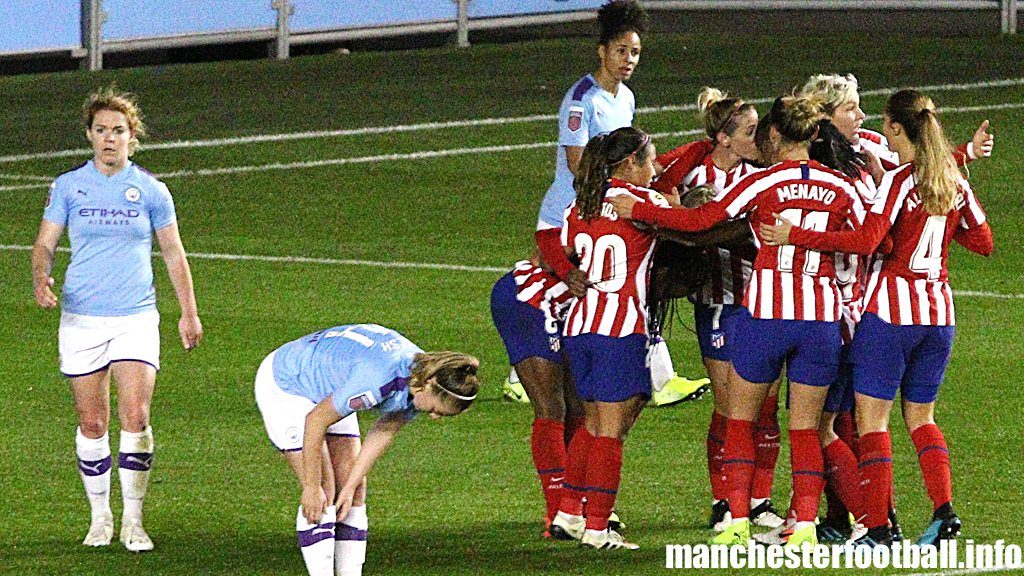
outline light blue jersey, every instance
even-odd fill
[[[617,94],[613,95],[601,87],[592,75],[588,74],[575,83],[568,91],[563,99],[559,113],[559,131],[556,161],[555,178],[543,199],[536,229],[561,228],[566,209],[576,197],[573,187],[573,175],[568,166],[565,147],[570,146],[584,147],[592,137],[624,127],[631,126],[635,110],[634,95],[626,85],[620,83]]]
[[[286,344],[276,350],[273,363],[273,376],[282,391],[307,398],[317,404],[332,394],[334,408],[344,417],[354,412],[375,408],[383,412],[403,412],[410,418],[414,413],[412,398],[407,388],[414,356],[422,350],[396,331],[374,324],[356,324],[339,326],[317,332]]]
[[[90,161],[58,177],[52,185],[43,218],[67,228],[71,246],[71,262],[66,272],[62,289],[62,309],[67,312],[93,316],[124,316],[155,309],[156,302],[151,257],[153,232],[176,222],[175,208],[167,187],[150,174],[131,162],[117,174],[107,177]]]

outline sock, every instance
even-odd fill
[[[726,490],[723,472],[724,448],[727,419],[717,411],[713,411],[707,435],[706,444],[708,469],[713,498],[717,500],[724,500],[726,496]]]
[[[531,446],[534,465],[540,481],[546,504],[546,516],[549,520],[554,518],[560,504],[562,489],[562,483],[565,473],[566,448],[564,442],[564,423],[548,419],[535,419],[532,427]]]
[[[592,442],[588,461],[586,478],[587,498],[586,529],[602,531],[607,529],[609,517],[614,505],[621,480],[622,458],[622,442],[619,438],[597,437]]]
[[[143,500],[146,493],[153,458],[154,444],[152,428],[147,426],[144,431],[135,433],[122,430],[120,434],[119,461],[119,476],[122,492],[124,506],[122,518],[141,521]]]
[[[834,494],[841,504],[843,515],[848,511],[859,519],[863,513],[861,509],[860,480],[858,469],[858,462],[851,449],[841,439],[837,439],[826,446],[823,452],[826,468],[826,475],[828,490]],[[835,514],[832,513],[832,503],[829,502],[829,518],[834,518]]]
[[[577,431],[585,426],[585,418],[581,416],[581,417],[574,418],[566,421],[564,429],[564,443],[567,452],[569,446]]]
[[[76,431],[76,453],[78,466],[85,490],[91,509],[91,516],[95,518],[110,513],[110,482],[112,461],[109,443],[109,436],[106,432],[101,438],[93,439],[85,437],[79,427]]]
[[[869,529],[887,525],[889,504],[892,485],[892,463],[891,440],[888,432],[874,432],[861,436],[860,440],[859,471],[863,508],[865,519],[861,522]]]
[[[778,395],[769,395],[762,407],[759,419],[754,428],[755,448],[755,466],[751,494],[753,498],[765,499],[770,498],[773,485],[775,467],[780,450],[780,441],[781,433],[778,421]]]
[[[579,516],[583,516],[583,500],[586,495],[585,486],[589,454],[594,438],[585,427],[579,427],[571,443],[567,454],[565,474],[562,486],[562,495],[559,510],[567,514]]]
[[[849,448],[855,456],[858,454],[858,439],[854,420],[851,412],[841,412],[836,415],[833,425],[833,429],[836,434]]]
[[[823,458],[817,429],[799,429],[788,431],[791,445],[791,464],[793,476],[793,494],[791,506],[796,514],[797,522],[812,522],[816,519],[818,508],[825,482]]]
[[[334,558],[334,564],[335,576],[361,576],[366,554],[366,544],[368,532],[368,519],[365,505],[351,507],[346,517],[335,523]]]
[[[942,506],[952,501],[951,478],[948,450],[943,434],[936,424],[929,424],[917,428],[911,435],[916,449],[927,492],[933,503],[933,510],[937,510]]]
[[[318,524],[309,523],[304,517],[300,505],[296,519],[296,531],[299,545],[309,576],[334,576],[334,570],[335,560],[334,556],[335,548],[334,532],[335,530],[336,510],[334,506],[328,506]]]
[[[755,466],[755,450],[753,434],[753,421],[728,418],[723,466],[725,478],[726,492],[733,521],[749,517],[750,490]]]

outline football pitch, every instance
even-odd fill
[[[704,448],[711,399],[645,411],[626,444],[618,509],[640,551],[597,552],[540,539],[543,503],[528,451],[532,409],[502,402],[500,385],[509,368],[487,304],[493,282],[530,252],[538,207],[553,175],[555,119],[564,90],[597,64],[591,40],[569,39],[443,49],[301,57],[288,62],[228,62],[0,78],[3,129],[0,135],[0,331],[0,415],[5,437],[0,444],[0,574],[305,574],[293,534],[299,486],[267,439],[251,390],[261,358],[284,342],[335,324],[374,322],[397,329],[425,349],[454,349],[478,355],[485,387],[473,409],[457,418],[411,422],[369,476],[370,533],[365,574],[659,574],[665,570],[665,544],[704,543],[710,498]],[[651,34],[631,86],[638,100],[636,125],[654,134],[660,151],[701,136],[691,103],[704,84],[764,103],[816,72],[853,72],[861,81],[862,105],[874,130],[889,90],[910,86],[929,87],[949,137],[963,143],[986,117],[996,138],[995,157],[969,165],[971,183],[989,216],[997,248],[987,260],[954,245],[949,262],[957,306],[957,338],[936,414],[949,445],[956,507],[965,524],[964,539],[1024,544],[1019,512],[1024,483],[1020,382],[1024,343],[1024,173],[1024,38],[918,38],[903,36],[754,37]],[[157,451],[146,506],[146,525],[157,546],[153,553],[133,556],[116,543],[104,550],[79,545],[88,525],[88,507],[74,462],[75,415],[69,388],[57,370],[57,312],[40,310],[33,302],[28,250],[38,229],[49,179],[89,158],[78,109],[88,92],[111,82],[138,95],[152,134],[134,160],[165,180],[174,196],[206,335],[200,348],[185,354],[177,336],[178,307],[161,259],[154,260],[163,342],[162,367],[151,412]],[[914,452],[898,413],[893,414],[896,496],[905,533],[915,537],[924,530],[931,511]],[[702,374],[688,303],[668,334],[676,368],[688,375]],[[782,449],[773,499],[781,509],[789,502],[789,454]],[[69,256],[60,253],[53,273],[59,285]],[[112,509],[119,516],[120,488],[113,479]]]

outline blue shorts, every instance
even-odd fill
[[[621,338],[592,334],[565,337],[563,342],[578,394],[584,400],[590,402],[621,402],[638,395],[650,399],[652,386],[650,369],[647,364],[647,335],[635,334]]]
[[[745,307],[731,321],[731,333],[742,345],[732,349],[732,362],[738,374],[750,383],[772,383],[780,376],[783,364],[787,366],[787,377],[792,382],[821,387],[829,386],[836,378],[842,341],[840,322],[763,319],[754,319]]]
[[[875,313],[864,314],[858,326],[851,347],[851,359],[854,365],[854,388],[857,393],[884,400],[894,400],[899,388],[904,399],[917,403],[930,403],[935,401],[950,356],[955,330],[953,326],[894,325],[881,320]]]
[[[851,412],[854,404],[853,371],[853,367],[849,360],[850,345],[844,344],[841,350],[840,362],[836,379],[831,385],[825,400],[824,411],[834,413]]]
[[[695,303],[694,308],[695,326],[702,357],[727,362],[731,361],[732,339],[730,332],[732,319],[744,307],[740,305],[711,305]]]
[[[530,304],[518,300],[515,280],[510,272],[497,281],[492,290],[490,306],[493,321],[503,341],[509,358],[509,362],[513,366],[530,357],[539,357],[561,364],[565,362],[560,350],[560,339],[561,325],[556,326],[556,333],[548,333],[545,313]]]

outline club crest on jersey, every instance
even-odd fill
[[[126,199],[131,202],[137,202],[140,197],[140,192],[136,187],[131,187],[126,190],[124,194]]]
[[[712,332],[711,337],[711,344],[713,348],[718,349],[722,348],[725,344],[725,336],[723,332]]]
[[[366,410],[371,408],[377,404],[377,401],[371,392],[366,392],[350,397],[347,402],[347,405],[350,410],[357,411]]]
[[[568,128],[573,132],[578,131],[582,126],[583,109],[578,107],[573,107],[569,109]]]

